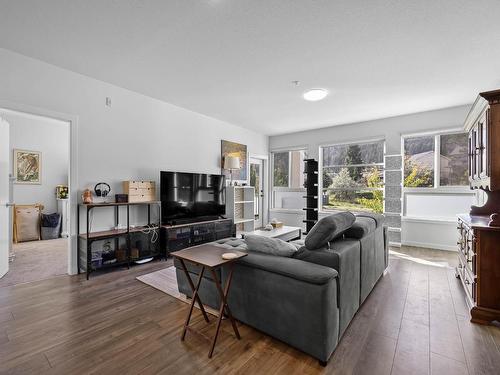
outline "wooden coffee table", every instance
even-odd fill
[[[190,307],[183,329],[181,340],[184,341],[189,325],[195,302],[197,302],[206,322],[210,322],[198,292],[206,269],[210,271],[214,282],[220,295],[221,301],[218,314],[216,329],[208,356],[210,359],[212,357],[223,316],[226,315],[230,320],[237,339],[241,338],[235,321],[227,303],[227,299],[234,269],[234,262],[247,255],[246,253],[210,245],[201,245],[170,253],[171,255],[179,260],[192,291],[192,299]],[[201,267],[196,285],[191,278],[186,266],[185,262],[190,262]],[[229,267],[229,275],[224,289],[215,271],[216,268],[225,266]],[[235,253],[237,257],[229,260],[221,258],[223,253]]]

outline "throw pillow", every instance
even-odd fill
[[[340,236],[348,229],[352,226],[356,218],[351,212],[346,211],[330,215],[319,220],[308,233],[305,240],[305,245],[307,249],[312,250],[321,248],[327,245],[331,241]]]
[[[291,257],[297,252],[297,247],[292,244],[279,239],[266,237],[257,235],[245,235],[245,241],[247,244],[247,249],[250,251],[254,251],[268,254],[278,256],[287,257]]]

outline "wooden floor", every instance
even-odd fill
[[[389,271],[380,281],[354,319],[326,368],[321,367],[313,358],[248,327],[240,325],[241,342],[234,339],[230,325],[225,321],[213,359],[207,359],[208,344],[202,336],[189,332],[185,342],[180,342],[180,334],[188,306],[184,303],[136,280],[136,276],[166,267],[170,262],[158,262],[96,276],[87,281],[82,277],[60,277],[32,283],[0,288],[0,373],[40,374],[203,374],[220,373],[263,374],[454,374],[500,374],[500,328],[469,324],[463,294],[449,266],[454,264],[454,254],[407,248],[392,254]],[[196,327],[206,334],[213,333],[214,326],[206,327],[199,312],[195,312]]]

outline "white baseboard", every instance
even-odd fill
[[[410,246],[427,248],[441,250],[450,251],[454,251],[454,252],[458,251],[456,246],[451,246],[440,244],[431,243],[419,242],[410,241],[406,241],[401,245],[406,246]]]
[[[402,246],[400,242],[389,242],[389,246],[392,247],[398,247],[400,248]]]

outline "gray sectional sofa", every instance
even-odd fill
[[[239,260],[235,266],[228,303],[235,318],[316,358],[323,364],[327,362],[355,314],[387,267],[388,263],[388,245],[387,232],[382,215],[363,213],[355,214],[344,212],[322,218],[303,240],[293,242],[297,250],[292,257],[282,257],[249,250],[244,240],[232,238],[215,241],[214,245],[248,252],[248,256]],[[210,275],[206,273],[200,287],[200,295],[203,302],[215,308],[219,307],[219,297]],[[191,296],[191,291],[180,265],[175,261],[178,288],[181,293]],[[192,280],[197,280],[198,268],[187,264]],[[227,275],[224,269],[218,269],[218,276],[225,282]]]

